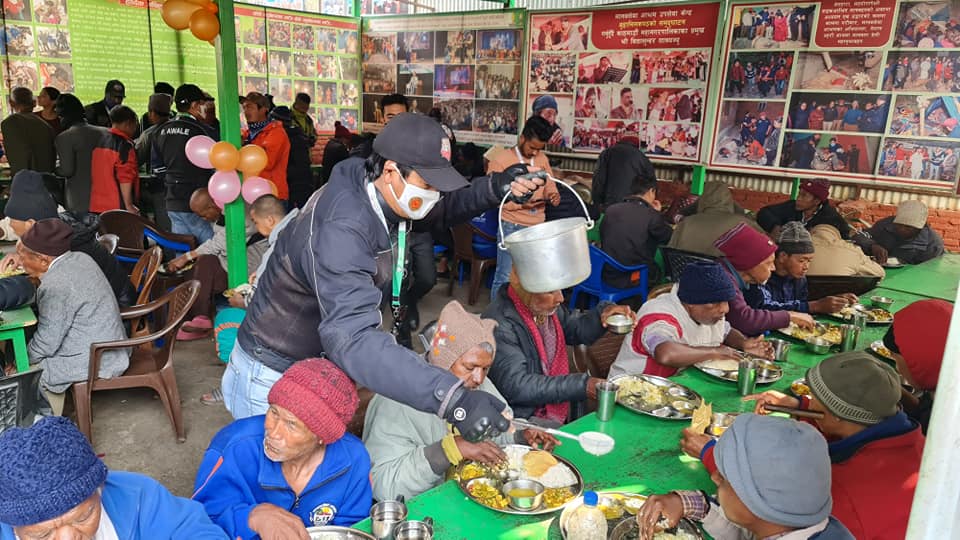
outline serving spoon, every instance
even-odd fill
[[[594,431],[590,431],[584,432],[578,435],[568,433],[555,429],[542,427],[523,420],[513,419],[512,424],[521,429],[532,429],[542,431],[557,436],[569,439],[576,440],[584,451],[595,456],[601,456],[613,451],[615,444],[615,440],[608,435]]]

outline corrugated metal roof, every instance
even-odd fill
[[[478,11],[498,9],[502,6],[506,6],[506,2],[500,2],[484,0],[414,0],[414,13],[444,13]],[[617,0],[603,1],[599,0],[516,0],[514,7],[532,10],[562,10],[599,7],[610,4],[618,3]]]

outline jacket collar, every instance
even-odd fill
[[[323,461],[314,472],[303,493],[320,486],[342,475],[350,468],[352,461],[343,444],[338,441],[327,446]],[[259,457],[260,463],[258,475],[258,482],[264,490],[292,490],[283,475],[280,463],[274,462],[267,458],[265,452],[261,451]]]
[[[845,461],[853,457],[859,450],[868,445],[878,448],[882,447],[887,448],[907,446],[914,444],[913,438],[920,435],[919,425],[908,417],[902,410],[895,415],[852,436],[827,444],[832,464]],[[913,437],[900,437],[912,433]]]
[[[725,257],[722,260],[725,267],[728,272],[733,278],[738,287],[742,291],[749,289],[749,285],[745,283],[739,273]]]

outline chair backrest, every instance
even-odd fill
[[[100,228],[102,232],[115,234],[119,237],[118,252],[118,257],[133,262],[141,255],[148,245],[157,244],[164,248],[172,249],[179,252],[185,252],[196,248],[197,244],[196,239],[191,235],[182,235],[161,231],[155,223],[144,217],[124,210],[111,210],[100,215]]]
[[[877,286],[881,279],[880,277],[868,276],[807,276],[808,296],[809,300],[816,300],[827,296],[847,293],[851,293],[861,295],[873,289]]]
[[[131,281],[138,293],[137,305],[143,304],[149,301],[152,287],[157,275],[162,258],[162,249],[158,246],[154,246],[144,252],[138,260],[130,276]]]
[[[474,248],[474,238],[480,231],[476,227],[469,223],[462,223],[451,227],[451,233],[453,237],[454,245],[454,256],[463,259],[471,260],[476,259],[481,259],[485,258],[478,254]]]
[[[603,267],[609,265],[621,271],[636,271],[645,266],[643,265],[625,267],[597,246],[589,244],[591,268],[590,276],[580,285],[593,290],[601,290],[609,287],[604,285],[602,278]]]
[[[616,359],[623,341],[626,336],[610,333],[606,333],[590,346],[578,346],[575,350],[575,354],[585,361],[588,372],[591,376],[601,378],[607,378],[611,366]]]
[[[41,408],[39,387],[42,370],[36,368],[28,371],[7,376],[3,376],[0,371],[0,433],[11,427],[28,427],[32,424],[36,414]]]
[[[715,262],[719,260],[718,258],[703,254],[691,252],[664,246],[660,248],[662,253],[666,272],[672,282],[679,282],[680,276],[684,267],[691,262],[698,261]]]
[[[115,254],[118,244],[119,238],[116,234],[108,233],[109,234],[98,235],[97,239],[98,243],[106,249],[111,255]]]

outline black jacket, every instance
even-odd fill
[[[94,214],[87,214],[81,219],[70,213],[61,213],[58,217],[73,228],[74,234],[70,250],[85,253],[94,260],[107,279],[121,308],[135,305],[137,298],[137,292],[134,288],[127,273],[114,256],[109,253],[97,240],[96,235],[99,226],[98,217]]]
[[[589,375],[585,373],[554,377],[544,375],[539,356],[533,339],[508,294],[506,285],[499,290],[496,297],[483,313],[482,317],[498,321],[498,325],[494,332],[496,343],[495,358],[488,375],[491,380],[512,408],[516,418],[529,418],[537,409],[551,403],[586,401],[586,387]],[[567,345],[590,345],[602,336],[605,331],[600,320],[600,314],[610,303],[601,301],[596,308],[586,312],[572,313],[562,304],[557,311]]]
[[[767,206],[759,210],[757,217],[758,224],[769,233],[774,227],[783,225],[791,221],[803,222],[803,213],[796,210],[795,201],[789,200],[778,204]],[[844,219],[829,202],[824,202],[813,216],[805,225],[808,230],[820,224],[827,224],[839,229],[842,238],[849,238],[851,233],[850,227]]]
[[[602,249],[623,266],[648,265],[648,283],[656,283],[661,275],[655,260],[657,248],[671,240],[672,230],[661,213],[655,210],[644,200],[633,198],[608,207],[601,226]],[[631,281],[631,276],[618,271],[609,266],[604,266],[602,274],[603,281],[618,288],[629,288],[639,284]]]
[[[332,138],[325,144],[322,162],[322,182],[325,183],[330,179],[334,167],[342,161],[350,157],[350,152],[346,146],[341,142]],[[367,158],[369,154],[360,157]]]
[[[890,257],[895,257],[903,264],[918,264],[940,256],[944,253],[943,241],[939,234],[926,224],[917,236],[909,240],[904,240],[896,235],[893,221],[896,216],[889,216],[878,221],[864,234],[857,235],[854,239],[855,243],[862,248],[867,255],[871,255],[871,249],[874,244],[879,244],[887,250]]]
[[[371,204],[366,187],[364,160],[352,157],[334,168],[329,183],[313,194],[300,213],[278,235],[270,263],[259,280],[257,291],[238,332],[238,346],[271,369],[282,372],[298,360],[324,355],[339,366],[357,383],[375,392],[423,411],[438,412],[443,398],[458,381],[450,372],[430,366],[412,351],[398,345],[392,336],[383,330],[380,310],[381,286],[389,282],[393,263],[390,235]],[[475,181],[468,187],[446,195],[426,219],[414,222],[414,230],[465,221],[499,204],[499,192],[489,176]],[[397,223],[390,223],[391,232]]]
[[[33,302],[36,292],[36,287],[28,276],[21,275],[0,279],[0,310],[12,310]]]
[[[84,111],[87,122],[91,125],[110,128],[112,124],[109,115],[109,111],[106,105],[105,101],[101,100],[87,105],[84,109]]]
[[[290,142],[290,148],[287,169],[287,181],[289,190],[290,202],[294,207],[300,207],[305,203],[314,189],[314,184],[310,156],[310,144],[302,129],[296,126],[285,123],[284,128]]]
[[[607,206],[620,202],[634,192],[634,182],[638,176],[648,180],[657,178],[653,165],[643,152],[636,147],[626,142],[620,142],[603,151],[598,158],[594,174],[591,192],[592,202],[602,209]]]
[[[155,144],[159,152],[163,167],[153,169],[155,173],[163,177],[166,187],[166,209],[170,212],[190,212],[189,200],[194,190],[206,186],[214,170],[202,169],[192,164],[187,158],[185,148],[187,141],[194,136],[205,135],[217,139],[216,135],[192,116],[181,114],[176,118],[165,123],[159,129],[159,133],[155,135]]]

